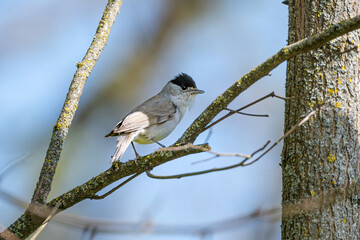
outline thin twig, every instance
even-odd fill
[[[289,97],[284,97],[277,95],[273,92],[272,92],[260,98],[251,103],[244,106],[236,110],[233,110],[226,108],[223,109],[226,110],[231,111],[219,119],[217,120],[205,127],[203,131],[204,131],[210,128],[216,124],[222,121],[232,115],[236,113],[240,113],[240,111],[245,109],[266,99],[270,97],[274,97],[283,100],[291,100],[300,98],[303,96]],[[261,116],[268,117],[268,115],[259,115]],[[247,114],[242,113],[240,114],[248,115],[250,114]]]
[[[217,120],[205,127],[203,131],[204,131],[210,128],[220,122],[232,115],[236,113],[238,113],[243,110],[266,99],[270,97],[273,97],[278,98],[283,100],[287,100],[294,99],[291,97],[282,97],[278,95],[277,95],[273,92],[270,93],[246,105],[236,110],[231,110],[227,108],[224,108],[224,110],[226,110],[231,111],[219,119]],[[269,116],[267,115],[266,115],[267,117]]]
[[[269,117],[269,115],[267,114],[256,114],[246,113],[234,110],[228,108],[224,108],[224,110],[228,110],[226,111],[237,113],[243,115],[255,117]]]
[[[205,147],[195,145],[191,143],[186,144],[181,146],[169,147],[161,148],[157,151],[180,151],[190,149],[196,149],[200,150],[204,152],[207,152],[214,155],[219,156],[229,156],[238,157],[251,158],[251,155],[247,155],[239,153],[221,153],[213,151],[212,150]]]
[[[220,157],[220,156],[233,157],[239,157],[248,158],[248,159],[252,157],[252,155],[248,155],[239,153],[221,153],[213,151],[207,151],[207,152]]]
[[[323,31],[311,37],[299,40],[299,41],[284,47],[265,61],[251,70],[251,71],[244,75],[211,103],[191,125],[176,143],[181,145],[190,142],[194,142],[198,135],[210,127],[210,122],[240,94],[247,89],[257,81],[267,75],[281,63],[307,51],[318,48],[325,45],[331,40],[344,34],[357,29],[360,28],[360,14],[352,18],[332,25]]]
[[[251,106],[268,98],[274,95],[274,92],[271,93],[266,95],[265,96],[258,99],[245,106],[238,109],[232,112],[227,113],[226,115],[215,121],[204,128],[203,131],[205,131],[218,123],[222,121],[228,117],[234,114],[239,111],[243,110]]]
[[[91,232],[89,238],[89,240],[95,239],[94,238],[97,232],[97,228],[96,227],[92,227]]]
[[[226,167],[218,168],[214,168],[206,170],[188,173],[182,174],[173,175],[163,176],[155,175],[150,173],[150,171],[145,171],[148,177],[158,179],[172,179],[176,178],[179,179],[183,177],[193,176],[198,175],[200,175],[212,172],[222,171],[230,169],[241,166],[243,166],[243,164],[250,158],[245,158],[244,160],[237,164],[228,166]],[[264,146],[257,150],[252,154],[251,153],[250,157],[254,155],[256,153],[265,149],[270,142],[269,140]]]
[[[268,143],[269,145],[271,141],[269,140],[268,140],[263,147],[253,152],[251,155],[252,156],[256,155],[256,154],[265,149],[268,145]]]
[[[277,145],[282,140],[293,132],[295,131],[295,129],[299,127],[307,121],[312,115],[316,113],[317,110],[313,110],[300,121],[296,124],[281,137],[269,148],[256,159],[248,163],[244,163],[244,166],[247,166],[252,164],[259,160],[261,158]]]
[[[226,167],[209,169],[207,170],[188,173],[182,174],[172,175],[166,176],[162,176],[151,174],[150,171],[146,171],[147,176],[152,178],[159,179],[172,179],[176,178],[178,179],[184,177],[199,175],[208,173],[213,172],[226,170],[241,166],[247,166],[252,164],[256,162],[269,152],[271,150],[281,141],[290,134],[297,128],[306,122],[312,115],[316,113],[317,110],[314,110],[304,117],[301,121],[296,124],[289,130],[270,147],[256,159],[248,163],[245,163],[251,158],[246,158],[238,164],[232,165]],[[270,142],[268,141],[265,146],[264,146],[255,152],[250,156],[252,156],[256,153],[266,148],[266,147]]]
[[[198,164],[199,163],[208,161],[221,156],[217,155],[214,155],[216,156],[213,156],[209,158],[204,159],[193,162],[192,165],[194,164]],[[262,148],[258,149],[257,151],[253,152],[251,156],[253,156],[262,150],[264,149]],[[266,144],[267,146],[270,142],[270,141],[269,139]]]
[[[143,173],[141,172],[139,173],[137,173],[133,175],[123,182],[106,193],[102,195],[99,195],[101,196],[94,194],[96,195],[93,195],[90,199],[98,200],[103,199],[112,193],[126,184],[141,174]]]
[[[207,143],[209,142],[211,135],[212,137],[213,129],[211,128],[208,133],[206,137],[204,142]]]
[[[220,168],[216,168],[200,171],[188,173],[172,175],[162,176],[151,174],[149,170],[145,171],[148,177],[156,179],[179,179],[185,177],[200,175],[212,172],[222,171],[234,168],[241,166],[243,166],[243,164],[245,160],[244,159],[241,163]]]

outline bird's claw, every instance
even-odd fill
[[[142,157],[140,155],[136,153],[135,164],[138,165],[138,161],[136,161]]]

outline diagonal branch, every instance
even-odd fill
[[[354,30],[360,28],[360,15],[333,25],[319,34],[299,41],[283,48],[264,62],[250,71],[226,90],[224,93],[217,97],[193,123],[176,143],[177,145],[181,145],[194,142],[198,135],[202,132],[215,116],[227,107],[235,98],[258,80],[267,75],[281,63],[295,56],[313,49],[318,48],[326,44],[331,40],[336,38],[346,33]]]
[[[240,108],[235,110],[236,111],[231,111],[219,119],[213,122],[207,126],[205,127],[203,131],[204,131],[210,128],[227,118],[234,114],[260,102],[270,97],[274,97],[281,98],[278,96],[273,92],[270,93],[246,105]],[[229,109],[225,107],[224,110],[228,110]]]
[[[10,229],[0,234],[0,239],[3,240],[6,235],[10,232],[15,233],[18,238],[24,239],[28,236],[40,226],[48,215],[48,209],[52,209],[59,203],[59,208],[57,213],[62,211],[86,199],[90,199],[99,191],[103,189],[112,183],[118,180],[133,174],[140,173],[153,168],[159,165],[177,158],[191,154],[202,152],[200,149],[209,149],[208,145],[204,144],[202,145],[197,145],[201,148],[191,149],[186,149],[179,151],[159,151],[137,159],[137,163],[133,160],[120,164],[118,161],[107,170],[94,177],[88,181],[57,197],[52,200],[45,205],[45,209],[36,210],[29,208],[8,228]]]
[[[133,175],[117,186],[112,189],[106,193],[102,195],[99,195],[101,196],[95,194],[95,195],[91,197],[91,199],[100,200],[105,198],[129,182],[138,176],[142,174],[141,173],[137,173]]]
[[[84,57],[77,65],[77,69],[71,83],[59,117],[53,129],[53,133],[35,190],[29,208],[30,212],[36,212],[38,207],[43,205],[46,203],[48,195],[51,189],[52,182],[64,143],[79,103],[80,97],[87,79],[92,71],[102,52],[106,44],[112,27],[121,6],[123,0],[109,0],[91,44]],[[20,233],[18,237],[23,237]]]
[[[50,191],[52,182],[64,143],[79,103],[80,98],[86,81],[92,71],[102,52],[107,42],[109,34],[121,6],[123,0],[109,0],[92,42],[83,59],[80,63],[77,64],[77,68],[70,86],[62,109],[58,119],[54,127],[52,136],[43,165],[37,185],[32,198],[32,203],[45,204]]]

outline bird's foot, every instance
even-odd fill
[[[143,156],[141,156],[136,152],[135,151],[136,156],[135,160],[135,164],[138,165],[138,164],[137,160],[141,158]]]

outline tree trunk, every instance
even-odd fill
[[[282,239],[360,239],[360,229],[359,212],[360,208],[359,179],[359,97],[359,55],[357,47],[359,43],[359,31],[355,31],[338,38],[321,48],[298,56],[288,61],[287,72],[286,96],[299,98],[287,101],[285,113],[285,132],[315,108],[319,108],[318,112],[310,120],[300,127],[285,140],[282,156],[283,191],[282,198],[283,211],[282,216]],[[359,14],[360,0],[325,1],[315,0],[290,0],[289,5],[289,44],[310,36],[315,35],[332,24]]]

